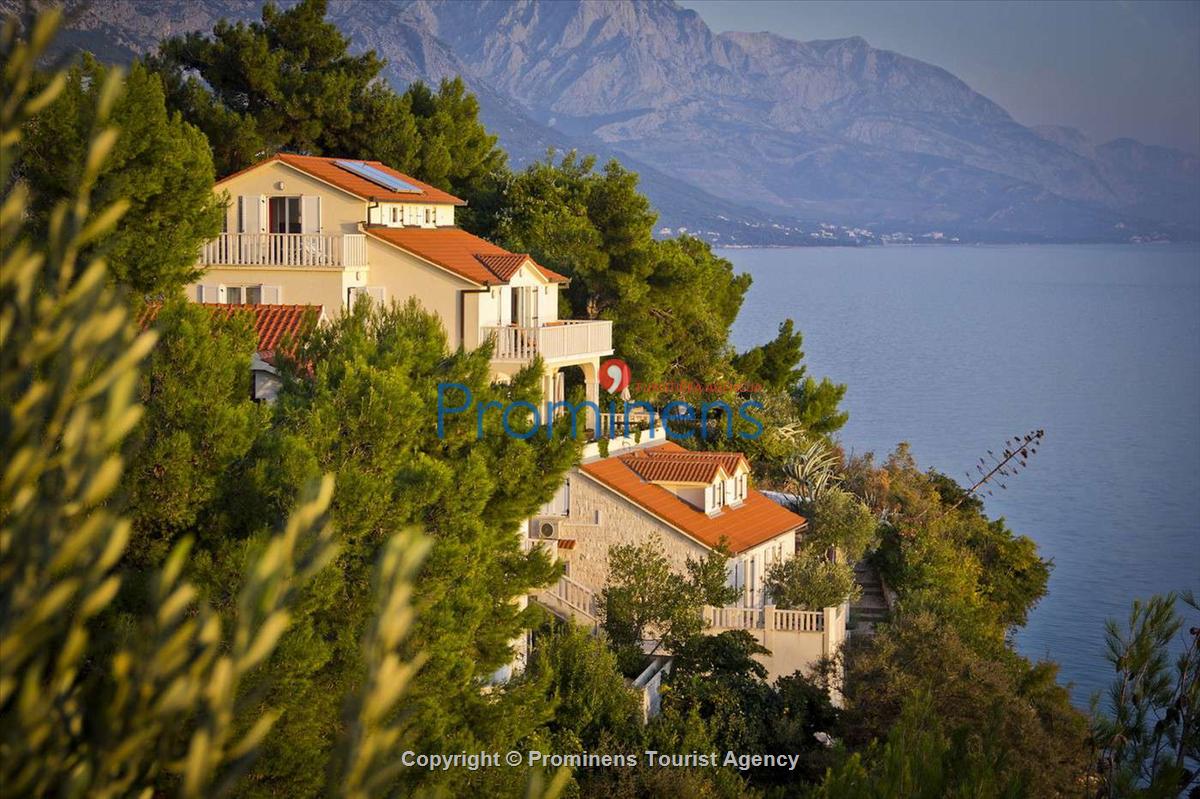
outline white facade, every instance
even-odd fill
[[[611,321],[559,320],[559,283],[550,279],[529,259],[506,279],[473,279],[451,264],[439,263],[371,233],[409,228],[472,239],[455,227],[455,204],[427,199],[412,202],[381,201],[354,193],[278,156],[225,179],[215,189],[229,197],[223,233],[203,247],[199,261],[204,273],[186,289],[188,297],[196,302],[230,304],[317,304],[331,317],[344,312],[364,295],[379,303],[404,302],[412,297],[442,320],[450,348],[474,348],[495,339],[494,374],[503,381],[539,356],[547,365],[543,388],[547,400],[562,399],[564,367],[581,367],[590,400],[599,398],[595,380],[600,359],[612,354]],[[479,240],[483,254],[495,257],[496,247]],[[329,159],[307,159],[327,168]]]

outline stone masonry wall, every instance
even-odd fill
[[[560,557],[570,562],[570,578],[598,592],[604,587],[608,574],[608,549],[618,544],[639,544],[655,535],[661,540],[665,554],[675,571],[684,572],[687,557],[700,558],[708,551],[704,546],[686,537],[577,471],[570,474],[570,508],[559,537],[575,539],[575,549],[559,552]],[[600,514],[601,524],[596,526],[597,510]]]

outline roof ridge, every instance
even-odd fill
[[[661,450],[654,448],[644,448],[628,453],[620,454],[616,457],[651,457],[661,459],[685,459],[694,458],[727,459],[733,458],[746,459],[745,454],[741,452],[721,451],[665,450]]]
[[[391,202],[418,202],[466,206],[466,201],[414,176],[404,173],[381,161],[341,156],[328,156],[278,151],[242,169],[220,178],[215,185],[220,185],[236,177],[273,162],[280,162],[361,199],[376,198]],[[367,179],[346,170],[337,165],[338,161],[356,162],[379,168],[410,184],[420,191],[417,195],[398,192],[373,184]]]

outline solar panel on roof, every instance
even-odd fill
[[[336,160],[335,165],[369,181],[395,192],[412,193],[421,193],[420,189],[405,181],[389,174],[375,167],[359,161]]]

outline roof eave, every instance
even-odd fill
[[[371,232],[372,228],[368,226],[361,229],[372,238],[395,248],[456,278],[468,283],[477,288],[490,288],[492,284],[487,281],[478,281],[450,268],[386,238],[375,234]]]

